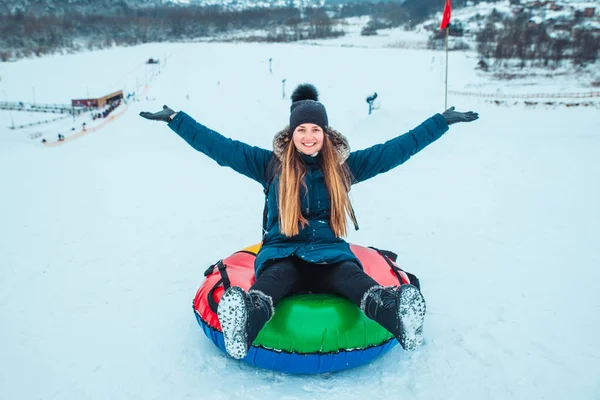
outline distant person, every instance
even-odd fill
[[[456,112],[453,107],[440,114],[436,114],[406,134],[363,150],[350,152],[347,139],[329,125],[325,106],[318,101],[318,92],[314,86],[305,84],[297,87],[293,93],[288,126],[274,136],[274,150],[266,150],[227,138],[197,122],[184,112],[176,112],[165,105],[159,113],[141,112],[141,116],[147,119],[167,122],[170,128],[197,150],[205,154],[222,166],[227,166],[261,184],[267,193],[268,212],[262,244],[255,261],[255,282],[248,291],[236,286],[229,287],[222,296],[217,311],[227,352],[236,359],[244,358],[260,330],[271,318],[278,303],[285,297],[299,290],[335,294],[348,298],[369,318],[373,319],[394,335],[405,350],[414,350],[422,343],[422,332],[426,306],[419,288],[409,284],[385,288],[364,272],[361,264],[343,238],[349,229],[347,217],[358,227],[348,192],[351,186],[393,169],[442,136],[452,123],[476,121],[478,114],[473,112]]]
[[[371,115],[373,107],[373,104],[375,100],[378,96],[377,92],[374,92],[374,94],[368,97],[367,98],[366,100],[369,106],[369,115]]]

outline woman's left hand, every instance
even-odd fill
[[[453,106],[442,113],[442,116],[445,118],[448,125],[459,122],[471,122],[479,118],[478,113],[470,111],[466,112],[459,112],[455,111],[455,107]]]

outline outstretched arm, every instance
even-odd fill
[[[197,122],[184,112],[176,112],[165,106],[163,110],[157,113],[139,113],[144,118],[168,122],[168,126],[187,142],[195,149],[205,154],[222,166],[226,166],[260,183],[264,186],[266,182],[266,173],[268,164],[273,155],[272,151],[249,145],[239,141],[230,139],[216,132]]]
[[[354,184],[371,178],[381,173],[386,172],[398,166],[439,138],[447,131],[450,124],[458,122],[470,122],[478,118],[478,114],[471,112],[463,113],[454,111],[454,106],[441,114],[437,114],[430,118],[414,129],[402,135],[388,141],[363,150],[352,152],[348,158],[347,163],[355,179]]]

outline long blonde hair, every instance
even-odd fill
[[[307,219],[302,215],[300,196],[300,184],[307,190],[304,179],[306,172],[306,167],[292,140],[289,140],[283,153],[280,166],[279,199],[279,214],[280,228],[283,235],[290,237],[299,234],[299,224],[304,228],[308,223]],[[346,215],[348,215],[356,225],[356,221],[349,196],[351,181],[351,174],[346,164],[340,164],[340,156],[325,133],[322,147],[320,151],[322,162],[321,166],[330,199],[330,226],[336,237],[347,236],[347,220]]]

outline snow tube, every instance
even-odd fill
[[[243,361],[257,367],[289,373],[314,374],[344,370],[368,363],[389,350],[398,343],[391,333],[363,314],[358,307],[345,298],[327,294],[296,294],[282,300],[277,306],[274,316],[262,329]],[[205,273],[205,279],[195,296],[193,306],[196,318],[205,333],[221,350],[225,351],[224,339],[216,313],[217,306],[226,287],[235,286],[248,290],[255,281],[254,261],[261,244],[237,252],[213,265]],[[391,252],[354,245],[350,245],[353,252],[361,262],[366,273],[382,285],[419,284],[415,276],[401,270],[395,263],[396,255]]]

